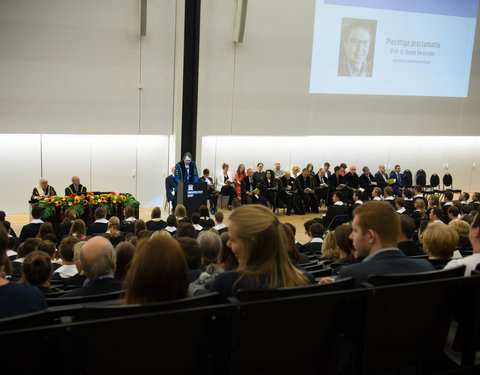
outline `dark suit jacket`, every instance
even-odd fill
[[[165,221],[162,220],[158,221],[154,221],[150,220],[146,222],[146,226],[148,230],[153,231],[161,230],[167,226]]]
[[[399,173],[398,178],[397,177],[397,175],[395,171],[392,171],[390,174],[389,178],[394,179],[396,179],[396,181],[392,186],[394,192],[397,196],[401,197],[401,192],[400,188],[404,188],[405,186],[405,181],[404,177],[402,173]]]
[[[41,223],[29,223],[23,227],[20,234],[20,238],[22,242],[29,238],[34,238],[37,236]]]
[[[108,223],[94,223],[96,222],[89,224],[87,230],[87,235],[91,235],[97,233],[104,233],[107,231]]]
[[[384,175],[383,177],[379,170],[375,175],[375,181],[377,182],[377,186],[383,189],[389,185],[385,182]],[[388,180],[388,176],[385,172],[385,176]]]
[[[299,249],[300,253],[305,253],[310,252],[312,253],[317,252],[321,252],[323,243],[321,242],[309,242],[305,244]]]
[[[344,177],[346,185],[354,189],[357,189],[359,186],[359,176],[355,173],[352,175],[351,173],[347,173]]]
[[[241,181],[241,195],[242,199],[244,199],[247,192],[248,192],[255,190],[258,186],[260,189],[261,185],[260,187],[261,184],[259,180],[258,181],[254,175],[252,178],[252,190],[250,190],[250,180],[248,176],[244,177]]]
[[[323,222],[326,230],[329,227],[333,220],[335,216],[340,215],[346,215],[350,218],[350,213],[348,207],[344,204],[340,206],[341,205],[335,205],[335,204],[329,207],[328,208],[327,213],[323,219]]]
[[[65,196],[70,196],[71,194],[84,194],[87,192],[87,188],[84,185],[80,184],[78,193],[75,190],[73,183],[72,184],[68,186],[65,190]]]
[[[421,259],[413,259],[406,256],[397,248],[395,249],[390,249],[377,253],[371,260],[358,263],[347,266],[343,266],[339,272],[338,279],[342,279],[350,276],[354,278],[356,287],[361,287],[361,283],[366,281],[369,275],[389,274],[408,273],[416,273],[433,271],[434,267],[427,260]]]
[[[404,242],[399,242],[397,245],[400,250],[407,256],[411,256],[424,255],[424,252],[417,246],[415,242],[411,241],[402,241]]]
[[[165,184],[167,195],[167,199],[168,201],[172,201],[174,198],[174,194],[170,194],[173,189],[176,189],[176,185],[175,178],[173,175],[169,175],[165,180]]]
[[[175,181],[180,181],[188,183],[191,183],[198,182],[198,173],[196,165],[192,160],[189,164],[189,177],[187,182],[186,180],[187,176],[186,175],[186,169],[185,164],[183,160],[182,160],[176,164],[175,169]]]
[[[106,278],[104,279],[97,280],[84,287],[77,288],[61,296],[63,297],[70,297],[91,296],[95,295],[108,293],[125,289],[123,284],[111,278]]]

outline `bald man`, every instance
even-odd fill
[[[377,182],[377,186],[381,188],[382,190],[388,185],[387,181],[389,177],[387,176],[385,165],[381,165],[379,166],[379,170],[375,175],[375,181]]]
[[[83,286],[72,291],[61,297],[67,297],[90,296],[124,290],[123,284],[114,280],[114,275],[116,268],[116,252],[111,242],[104,237],[100,236],[96,236],[87,241],[79,252],[78,257],[79,262],[85,276],[86,280]]]
[[[65,188],[65,196],[69,196],[73,194],[77,194],[77,195],[81,194],[85,194],[87,192],[87,188],[84,186],[80,184],[80,178],[77,176],[73,176],[71,180],[72,184]]]

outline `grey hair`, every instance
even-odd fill
[[[48,180],[47,179],[42,177],[42,178],[39,179],[39,184],[46,183],[48,183]]]
[[[201,231],[198,236],[197,239],[202,255],[204,262],[204,266],[212,263],[217,263],[217,259],[220,252],[222,248],[222,242],[219,235],[211,231]]]
[[[79,261],[81,265],[84,275],[91,281],[95,281],[101,276],[111,274],[113,270],[112,265],[116,260],[116,253],[114,248],[112,244],[109,242],[105,244],[105,245],[101,252],[94,258],[87,261],[84,257],[83,247],[79,254]]]

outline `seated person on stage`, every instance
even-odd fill
[[[236,197],[239,201],[241,198],[241,183],[244,177],[246,177],[245,167],[244,164],[240,164],[237,169],[236,173],[235,174],[235,187]]]
[[[151,220],[147,221],[146,224],[147,229],[151,231],[155,231],[163,229],[166,227],[166,222],[161,219],[161,211],[160,207],[157,206],[152,209],[151,214]]]
[[[281,169],[281,165],[279,161],[276,161],[275,163],[275,167],[273,171],[274,173],[274,178],[280,178],[284,175],[284,171]]]
[[[320,253],[321,255],[323,241],[323,237],[325,230],[322,224],[314,222],[308,228],[308,234],[310,241],[304,244],[300,250],[301,253],[309,252],[312,253]]]
[[[459,208],[453,205],[449,207],[447,211],[448,215],[448,219],[449,223],[451,221],[459,220],[459,215],[460,213]]]
[[[284,207],[286,206],[287,210],[286,214],[290,216],[293,204],[293,193],[294,195],[293,187],[295,179],[290,175],[290,171],[285,171],[284,175],[279,180],[279,197],[278,195],[279,202],[278,204]]]
[[[395,199],[393,195],[393,190],[391,186],[387,186],[384,190],[385,200],[387,203],[391,204],[393,208],[396,208],[395,203]]]
[[[414,234],[416,229],[416,225],[414,220],[410,217],[406,215],[400,215],[401,230],[399,235],[397,247],[407,256],[414,256],[423,255],[423,252],[417,245],[413,240]]]
[[[268,288],[273,289],[281,287],[291,287],[311,284],[315,279],[311,276],[306,274],[295,267],[290,260],[288,252],[288,243],[284,228],[273,213],[261,205],[247,205],[239,208],[233,212],[229,219],[230,221],[228,245],[236,256],[239,263],[238,271],[232,272],[224,272],[217,275],[210,291],[218,291],[224,299],[233,296],[238,289],[261,288]]]
[[[48,180],[44,178],[40,178],[39,181],[39,185],[34,188],[32,194],[30,201],[30,203],[35,203],[39,200],[45,197],[52,196],[56,196],[57,194],[54,188],[48,184]]]
[[[232,210],[232,204],[236,196],[236,193],[234,187],[234,180],[232,174],[229,170],[229,165],[226,163],[222,163],[222,171],[218,173],[217,178],[217,184],[220,189],[220,194],[224,195],[229,197],[228,203],[227,205],[229,210]]]
[[[209,214],[208,207],[204,205],[201,205],[199,208],[199,212],[200,220],[199,224],[203,227],[205,228],[205,227],[209,228],[214,226],[215,224],[213,220],[211,219]]]
[[[292,178],[295,180],[298,176],[298,175],[301,171],[299,166],[298,165],[294,165],[292,168],[292,176],[293,174]]]
[[[268,169],[266,172],[265,177],[259,184],[260,192],[260,202],[263,204],[269,204],[273,211],[276,211],[277,201],[278,187],[277,180],[274,176],[273,170]]]
[[[377,182],[377,186],[381,188],[383,190],[388,184],[387,180],[389,179],[387,174],[386,171],[385,165],[381,165],[380,164],[379,169],[375,175],[375,181]]]
[[[377,184],[374,177],[370,172],[370,171],[369,167],[365,166],[364,166],[362,170],[363,174],[359,177],[359,184],[360,188],[364,189],[363,196],[362,194],[362,199],[363,201],[367,201],[371,199],[371,194],[373,190],[373,189]]]
[[[65,196],[69,196],[73,194],[77,194],[78,195],[87,193],[87,189],[84,185],[80,184],[80,178],[77,176],[73,176],[71,180],[72,184],[65,188]]]
[[[105,208],[103,207],[99,207],[95,209],[94,214],[95,221],[92,223],[88,225],[87,231],[87,235],[90,235],[98,233],[105,233],[107,230],[108,224],[108,220],[106,219],[107,213]]]
[[[218,194],[218,191],[215,190],[215,188],[213,180],[210,176],[210,172],[209,169],[204,169],[203,171],[203,175],[200,179],[199,177],[199,182],[206,182],[207,184],[207,199],[209,200],[210,204],[210,209],[213,216],[217,209]]]
[[[410,213],[406,210],[405,206],[405,202],[403,198],[399,198],[395,199],[395,207],[397,211],[397,213],[404,215],[410,216]]]
[[[215,215],[215,224],[216,224],[213,228],[217,230],[221,236],[222,233],[229,231],[228,230],[227,226],[223,223],[224,217],[224,216],[223,212],[216,212]]]
[[[334,222],[334,217],[341,215],[347,215],[347,221],[350,216],[350,212],[347,206],[343,202],[343,193],[339,191],[335,191],[333,194],[333,205],[328,207],[326,215],[322,219],[318,219],[319,222],[324,225],[325,228],[331,228],[332,230],[339,224]]]
[[[78,273],[78,271],[74,261],[74,246],[80,241],[75,237],[71,236],[65,238],[62,240],[58,249],[59,256],[62,261],[62,265],[54,271],[53,275],[51,279],[54,280],[60,280],[73,277]]]
[[[330,170],[329,170],[331,165],[330,164],[329,162],[325,162],[323,168],[325,172],[325,176],[328,178],[326,179],[330,178],[331,174],[332,174]]]
[[[107,237],[110,241],[115,248],[120,242],[124,241],[124,237],[123,233],[120,232],[120,221],[118,217],[114,216],[113,216],[109,219],[108,223],[107,230],[105,233]]]
[[[341,169],[338,165],[334,168],[334,172],[330,177],[328,182],[329,188],[329,195],[327,205],[329,205],[333,204],[333,192],[343,190],[343,186],[340,185],[344,184],[344,177],[340,175],[341,171]]]
[[[377,201],[382,201],[382,189],[379,187],[374,187],[372,191],[372,200]]]
[[[51,288],[50,284],[50,280],[53,270],[51,259],[45,252],[39,251],[34,251],[25,257],[22,268],[22,277],[20,282],[29,284],[38,288],[45,296],[53,292],[58,292],[61,290],[57,288]]]
[[[175,239],[163,236],[159,236],[141,242],[135,251],[136,253],[128,270],[125,280],[125,284],[127,291],[125,297],[126,304],[140,304],[142,305],[166,301],[179,299],[187,297],[189,283],[188,282],[188,269],[185,257],[179,244]],[[150,276],[155,274],[155,278]]]
[[[448,216],[448,208],[453,205],[453,193],[449,191],[446,191],[444,195],[444,202],[442,202],[443,214],[446,216]]]
[[[265,176],[265,172],[263,170],[264,165],[262,162],[258,162],[260,163],[257,163],[257,171],[254,172],[253,175],[256,179],[258,181],[262,180]]]
[[[413,212],[415,209],[413,199],[413,193],[411,189],[405,188],[402,193],[402,198],[404,199],[405,203],[405,207],[409,213]]]
[[[435,268],[443,268],[452,258],[458,242],[458,233],[450,227],[437,223],[430,223],[423,233],[423,249],[429,260]],[[456,257],[461,258],[459,251]]]
[[[369,275],[376,274],[388,274],[425,272],[434,270],[433,266],[426,260],[422,259],[414,259],[407,257],[397,248],[397,244],[400,233],[400,216],[395,211],[392,206],[384,202],[366,202],[355,210],[352,226],[353,230],[351,236],[354,247],[360,256],[366,257],[363,261],[347,266],[343,266],[339,272],[338,279],[349,277],[355,278],[355,286],[360,287],[362,282],[366,281]],[[321,282],[334,281],[330,278],[322,279]]]
[[[30,223],[22,227],[22,229],[20,233],[20,241],[24,241],[29,238],[33,238],[36,237],[39,231],[40,227],[43,223],[41,219],[42,214],[42,210],[39,206],[33,205],[31,214],[33,219]]]
[[[134,232],[134,228],[136,220],[134,208],[130,206],[124,208],[124,219],[121,223],[120,229],[121,231],[126,233],[130,232]]]
[[[326,201],[328,196],[328,179],[325,175],[325,171],[322,167],[314,177],[316,187],[315,192],[317,196],[318,202],[322,201],[320,200]]]
[[[172,202],[173,211],[174,210],[176,206],[176,194],[175,194],[177,183],[176,185],[175,174],[175,167],[171,167],[171,174],[165,179],[165,183],[167,202]]]
[[[352,214],[354,209],[362,204],[363,204],[363,202],[361,198],[362,194],[362,193],[359,189],[355,189],[353,192],[353,203],[351,206],[351,215],[349,216],[353,217],[353,215]]]
[[[345,199],[347,203],[351,203],[353,200],[353,191],[359,187],[359,177],[356,172],[356,167],[355,165],[351,165],[348,173],[345,174],[344,179],[344,183],[346,184],[347,188],[346,190],[345,188]]]
[[[470,276],[472,272],[480,262],[480,214],[476,213],[469,232],[469,237],[473,250],[473,254],[464,258],[451,260],[445,267],[444,269],[448,269],[464,265],[466,265],[465,276]]]
[[[254,193],[257,189],[260,183],[254,175],[252,168],[248,168],[247,173],[247,177],[244,178],[241,183],[242,200],[242,204],[253,204],[259,202],[259,191],[256,193]]]
[[[401,169],[400,165],[395,165],[394,171],[391,172],[389,178],[395,180],[394,184],[392,186],[394,194],[398,197],[401,197],[403,191],[405,187],[405,180],[403,174],[401,173]]]
[[[425,205],[425,207],[428,207],[428,203],[426,198],[425,198],[423,194],[423,190],[422,186],[418,185],[415,185],[414,188],[414,193],[413,202],[415,203],[416,200],[420,199],[424,201]]]
[[[7,265],[8,261],[6,254],[6,250],[8,242],[8,236],[4,227],[0,224],[0,311],[0,318],[5,318],[34,312],[46,309],[47,307],[43,293],[36,288],[28,284],[24,284],[13,282],[6,280],[5,266]]]
[[[307,211],[311,211],[318,214],[318,203],[314,191],[315,186],[313,178],[310,176],[308,176],[308,170],[304,168],[301,175],[297,177],[294,183],[294,208],[297,213],[303,215]]]
[[[443,215],[443,212],[441,208],[435,208],[431,210],[430,213],[429,217],[431,221],[435,223],[439,223],[444,224],[442,220],[441,219]]]
[[[83,272],[87,279],[83,287],[78,288],[63,295],[62,297],[69,297],[88,296],[107,293],[117,291],[124,289],[123,284],[116,281],[114,277],[116,266],[116,252],[109,240],[101,236],[96,236],[86,242],[79,254],[79,259]]]

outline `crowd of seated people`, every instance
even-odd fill
[[[344,207],[341,213],[348,216],[348,222],[330,227],[327,216],[305,221],[305,232],[310,240],[304,244],[295,243],[295,226],[281,223],[278,215],[262,204],[245,204],[233,211],[226,225],[222,212],[217,211],[213,221],[206,205],[188,218],[185,207],[177,205],[175,213],[162,222],[160,207],[152,209],[151,220],[146,223],[127,211],[123,223],[115,215],[109,218],[99,209],[95,213],[96,225],[90,235],[84,222],[69,212],[60,230],[42,222],[40,209],[35,205],[31,213],[35,220],[22,229],[23,237],[16,241],[4,214],[0,233],[0,318],[47,308],[45,299],[89,296],[111,292],[126,291],[122,303],[133,304],[155,303],[218,291],[224,300],[235,295],[239,289],[293,287],[311,284],[331,282],[353,276],[357,288],[372,274],[425,272],[467,264],[466,277],[480,262],[480,216],[465,194],[456,202],[448,193],[444,199],[447,210],[436,195],[431,195],[427,201],[417,185],[413,191],[403,188],[401,198],[383,200],[383,196],[392,197],[394,189],[387,185],[378,197],[375,186],[370,200],[358,189],[354,189],[348,202],[345,185],[332,193],[330,210]],[[282,172],[279,165],[264,174],[268,184]],[[296,177],[307,181],[313,171],[311,166]],[[331,180],[339,178],[346,165],[330,173]],[[301,202],[318,199],[313,188]],[[329,270],[330,277],[316,277],[317,270]],[[269,199],[276,193],[264,196],[272,209],[277,203]],[[299,201],[292,199],[292,210]],[[323,169],[322,179],[328,175]],[[247,169],[247,178],[253,173]]]

